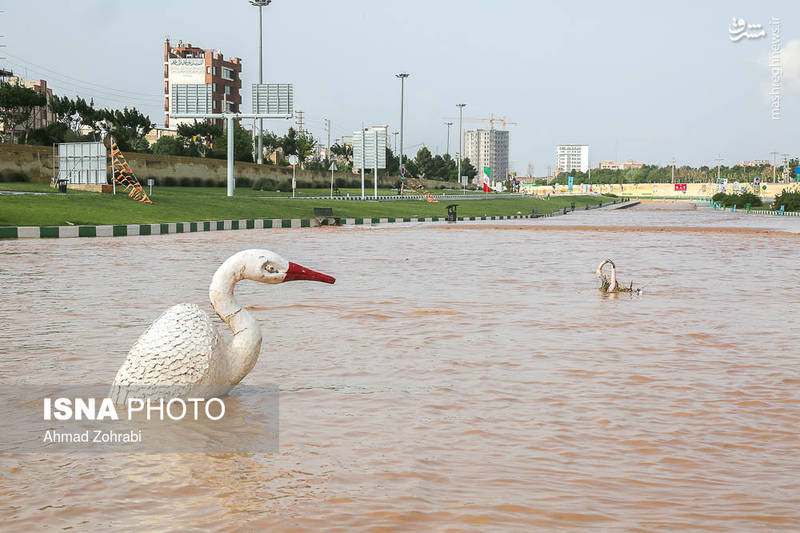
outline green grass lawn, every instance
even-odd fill
[[[224,188],[160,187],[153,191],[153,204],[143,204],[130,199],[124,194],[114,195],[71,191],[67,194],[29,195],[0,195],[0,226],[76,225],[154,223],[232,219],[313,218],[313,207],[332,207],[335,215],[343,218],[418,217],[445,216],[448,203],[459,203],[458,216],[486,216],[528,214],[535,208],[540,213],[558,211],[574,202],[577,208],[611,199],[603,197],[586,196],[556,197],[546,200],[531,198],[511,198],[482,200],[444,201],[435,204],[422,201],[396,201],[374,202],[269,198],[257,197],[264,192],[241,188],[233,198],[226,197]],[[0,190],[51,190],[46,185],[24,184],[20,187],[7,183],[0,183]]]

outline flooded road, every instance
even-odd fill
[[[577,213],[555,218],[480,224],[255,230],[144,237],[13,241],[0,242],[0,384],[110,382],[133,342],[164,309],[179,302],[195,303],[212,312],[206,295],[212,273],[226,257],[243,248],[265,248],[337,278],[336,285],[299,283],[271,286],[242,281],[236,294],[261,323],[264,339],[260,360],[242,384],[277,383],[280,387],[280,453],[271,455],[134,454],[0,455],[0,521],[10,529],[140,530],[203,529],[225,530],[552,531],[585,528],[619,531],[797,531],[800,525],[800,330],[797,326],[800,219],[733,215],[669,205],[646,205],[619,211]],[[592,272],[606,256],[617,262],[619,279],[644,286],[642,297],[603,297]],[[3,424],[15,424],[14,413],[3,412]]]

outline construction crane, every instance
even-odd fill
[[[517,122],[509,121],[505,117],[499,118],[495,118],[493,114],[488,118],[463,117],[464,122],[488,122],[490,125],[490,129],[494,129],[495,123],[503,125],[503,130],[506,130],[508,125],[515,126],[519,124]],[[443,120],[458,120],[458,117],[447,117]]]

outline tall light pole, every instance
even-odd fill
[[[250,0],[250,4],[259,8],[259,84],[263,84],[263,58],[262,35],[262,8],[269,5],[272,0]],[[257,162],[259,164],[263,164],[263,119],[259,118],[258,121],[258,129]]]
[[[394,151],[393,149],[394,154],[397,154],[397,136],[399,133],[400,132],[396,131],[391,134],[394,136]]]
[[[401,104],[400,127],[400,140],[399,163],[399,167],[401,174],[401,196],[404,188],[403,161],[403,143],[404,121],[404,80],[409,77],[409,73],[400,73],[395,76],[401,80]]]
[[[457,104],[457,106],[459,109],[459,147],[457,167],[458,176],[457,178],[460,183],[461,179],[461,160],[463,156],[463,149],[462,145],[463,133],[462,127],[463,115],[463,109],[466,105],[465,103]],[[466,183],[464,183],[464,195],[466,192]]]
[[[773,155],[772,178],[772,182],[775,183],[776,181],[776,173],[777,161],[776,157],[778,153],[774,151],[769,154]]]
[[[673,185],[675,182],[675,167],[676,161],[674,157],[672,160],[671,184],[672,183]]]
[[[453,122],[444,122],[447,126],[447,135],[446,152],[449,156],[450,136],[450,128],[453,124]]]

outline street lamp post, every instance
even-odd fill
[[[447,135],[446,152],[449,156],[450,136],[450,128],[453,124],[453,122],[445,122],[445,123],[447,127]]]
[[[404,80],[409,77],[409,73],[400,73],[395,76],[401,80],[401,104],[400,127],[400,140],[399,163],[399,167],[401,174],[401,196],[403,193],[404,186],[403,163],[403,145],[404,123]]]
[[[262,30],[262,8],[270,4],[272,0],[250,0],[250,4],[259,8],[259,84],[263,84],[263,63]],[[258,119],[258,129],[257,162],[259,164],[263,164],[263,119]]]
[[[394,149],[393,151],[396,156],[397,153],[397,136],[399,133],[400,132],[396,131],[391,134],[394,136]]]
[[[461,160],[463,156],[463,149],[462,145],[463,135],[462,125],[463,117],[463,109],[467,104],[462,103],[456,105],[459,109],[459,144],[458,161],[457,168],[458,176],[457,178],[459,182],[462,180],[461,174]],[[466,194],[466,182],[462,185],[464,185],[464,194]]]

